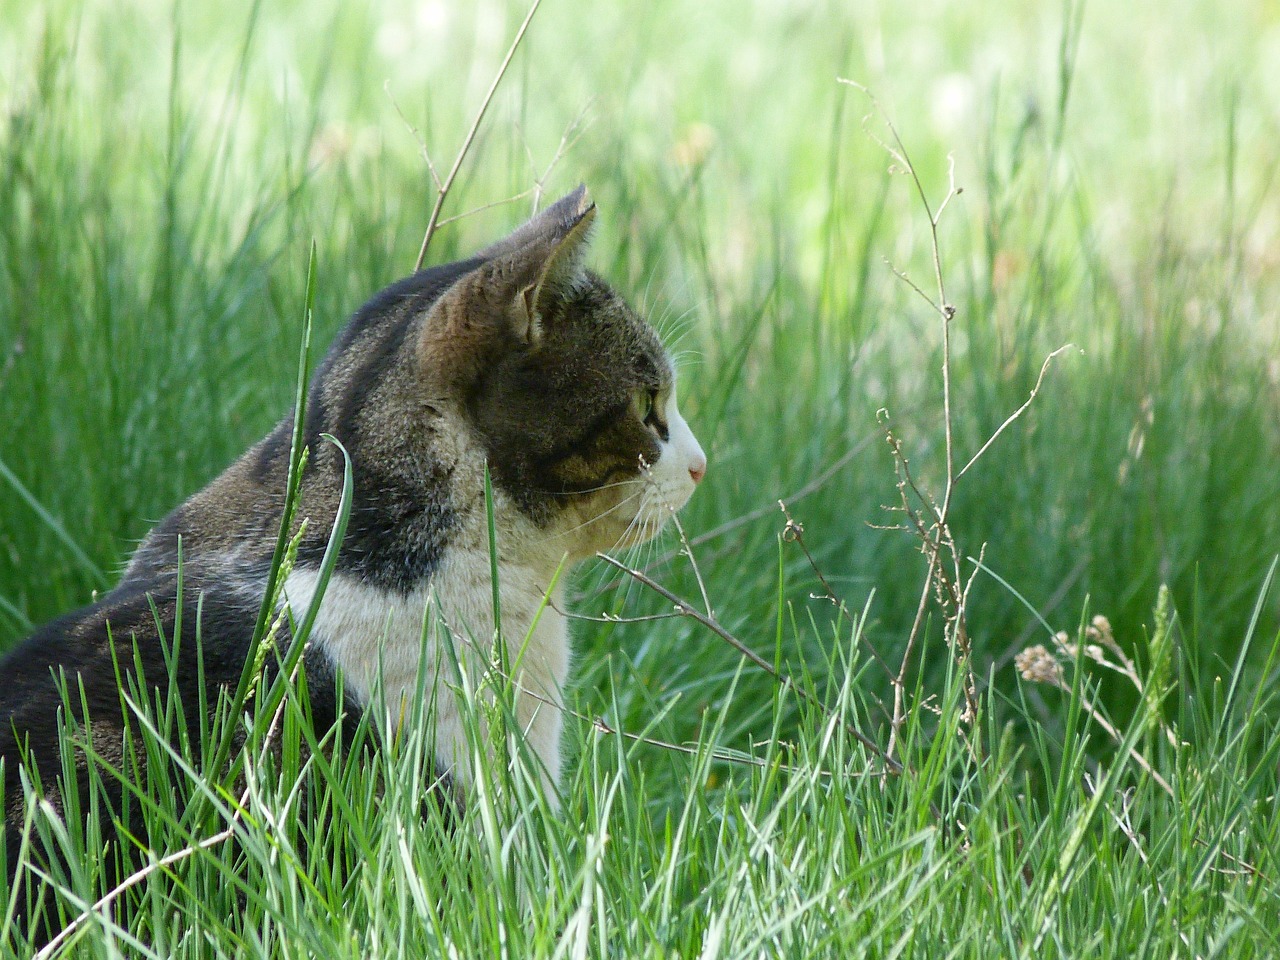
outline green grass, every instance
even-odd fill
[[[570,698],[581,716],[693,751],[624,739],[574,719],[564,812],[551,815],[519,776],[485,770],[493,789],[449,841],[418,805],[424,744],[415,738],[386,751],[264,757],[230,842],[188,857],[133,891],[132,934],[93,926],[71,956],[153,951],[160,956],[429,955],[591,956],[1267,956],[1277,954],[1276,685],[1280,592],[1266,587],[1280,544],[1280,321],[1277,317],[1274,12],[1261,5],[1225,17],[1204,3],[1136,11],[1034,5],[652,4],[640,13],[546,0],[487,117],[444,213],[449,216],[528,190],[585,109],[547,193],[586,182],[601,207],[593,263],[679,341],[683,409],[710,456],[710,474],[681,519],[720,624],[827,704],[806,705],[691,619],[578,625],[580,676]],[[0,6],[0,647],[108,586],[144,531],[274,424],[292,403],[310,244],[316,242],[315,343],[322,347],[367,295],[411,270],[434,195],[417,136],[444,174],[526,9],[519,4],[263,5],[57,4]],[[950,521],[963,557],[984,557],[967,610],[983,709],[975,726],[963,722],[960,675],[935,609],[915,661],[902,753],[912,773],[882,781],[844,723],[887,745],[891,680],[914,617],[926,568],[915,539],[896,530],[894,465],[876,412],[885,409],[923,487],[940,496],[944,469],[939,319],[890,268],[932,290],[928,216],[879,143],[888,134],[865,97],[836,76],[869,85],[901,134],[933,204],[947,192],[949,153],[962,188],[940,220],[941,261],[951,303],[953,434],[959,466],[1027,399],[1047,354],[1065,344],[1034,403],[956,486]],[[1013,654],[1061,629],[1074,635],[1101,612],[1141,678],[1170,677],[1160,704],[1097,663],[1065,664],[1069,692],[1018,680]],[[196,832],[163,803],[147,811],[157,858],[226,830],[233,800],[180,769],[152,795],[211,799]],[[575,577],[576,610],[637,616],[664,610],[660,598],[597,567]],[[528,212],[529,198],[445,226],[431,243],[435,263],[483,246]],[[676,556],[650,572],[682,598],[700,596],[692,564]],[[774,503],[785,497],[818,569],[852,614],[838,615]],[[1169,796],[1093,716],[1106,716],[1172,788]],[[305,740],[305,692],[286,701],[286,742]],[[93,865],[62,881],[69,898],[102,894]],[[1152,647],[1162,584],[1175,612],[1168,645]],[[851,450],[853,456],[809,497],[791,498]],[[95,843],[68,822],[72,850]]]

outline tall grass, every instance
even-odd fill
[[[719,625],[800,682],[823,707],[796,698],[692,620],[582,622],[564,812],[552,816],[522,778],[480,765],[493,790],[450,832],[420,806],[424,743],[417,736],[382,750],[310,751],[305,689],[286,699],[284,752],[255,766],[241,812],[175,757],[168,803],[145,807],[155,858],[235,829],[128,891],[124,927],[91,921],[75,956],[151,950],[156,956],[591,955],[1265,956],[1276,952],[1275,669],[1280,602],[1267,577],[1280,547],[1280,325],[1275,314],[1274,72],[1266,10],[1229,22],[1195,6],[1156,13],[939,4],[923,8],[654,3],[643,18],[620,7],[581,12],[550,0],[538,14],[452,191],[446,217],[529,190],[585,108],[545,193],[587,182],[602,209],[593,262],[679,342],[683,407],[712,459],[708,479],[682,517],[694,562],[671,539],[632,560],[692,604],[703,582]],[[68,1],[41,8],[0,7],[0,423],[0,640],[6,643],[111,584],[133,541],[274,424],[291,403],[309,243],[318,246],[314,341],[322,345],[366,295],[411,269],[434,193],[417,138],[447,167],[525,10],[519,3],[365,9],[142,4],[109,12]],[[930,198],[945,194],[950,151],[963,188],[939,223],[951,301],[953,437],[963,463],[1029,395],[1047,354],[1068,342],[1033,404],[956,487],[950,522],[974,580],[967,611],[983,708],[977,725],[963,723],[963,688],[938,615],[928,622],[900,742],[910,775],[885,779],[844,725],[886,744],[894,672],[925,576],[918,541],[894,529],[894,462],[883,438],[882,407],[925,489],[941,490],[943,431],[937,318],[893,272],[929,278],[928,220],[880,144],[884,130],[837,74],[869,84],[903,134]],[[1013,656],[1063,630],[1073,641],[1102,612],[1141,680],[1169,678],[1163,700],[1086,656],[1059,655],[1064,686],[1019,681]],[[668,611],[664,601],[603,564],[577,577],[575,610],[633,616]],[[446,225],[431,242],[437,263],[483,245],[528,211],[529,198]],[[58,883],[68,917],[105,891],[92,857]],[[182,825],[178,799],[205,796],[214,810],[199,837]],[[1161,585],[1169,585],[1167,644],[1152,652]],[[813,564],[785,530],[780,497],[800,524]],[[67,821],[71,850],[97,845]],[[32,807],[33,830],[64,829]]]

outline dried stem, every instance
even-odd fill
[[[533,204],[535,208],[540,204],[545,182],[564,155],[572,148],[580,135],[578,131],[592,106],[590,99],[582,110],[567,127],[549,163],[539,174],[531,152],[526,142],[526,152],[534,178],[535,185],[532,189],[533,195]]]
[[[1123,744],[1124,737],[1097,708],[1093,702],[1087,698],[1081,697],[1081,705],[1092,719],[1100,727],[1118,744]],[[1176,798],[1173,788],[1169,783],[1150,763],[1140,751],[1135,748],[1130,748],[1129,755],[1144,771],[1148,773],[1163,791],[1171,798]],[[1066,691],[1070,693],[1069,686]]]
[[[465,219],[478,213],[524,199],[534,193],[534,188],[530,188],[521,192],[497,201],[493,201],[471,209],[465,212],[441,219],[436,225],[437,229],[459,220]]]
[[[780,499],[776,502],[786,518],[786,522],[782,535],[784,542],[795,543],[799,546],[811,568],[821,584],[825,592],[821,599],[827,600],[841,610],[846,609],[843,600],[839,598],[817,565],[804,540],[804,526],[793,518],[784,501]]]
[[[679,614],[694,620],[721,638],[751,662],[774,678],[778,683],[801,699],[829,713],[825,705],[816,700],[787,675],[779,672],[774,666],[754,652],[712,617],[702,613],[667,589],[641,572],[604,553],[597,553],[597,557],[666,599]],[[845,723],[844,727],[849,734],[881,760],[892,773],[904,772],[903,764],[895,759],[877,744],[850,724]]]
[[[1052,360],[1073,346],[1069,343],[1056,349],[1045,358],[1035,384],[1025,402],[1005,420],[959,472],[956,476],[957,481],[981,458],[1000,435],[1015,421],[1020,418],[1031,405],[1040,390],[1044,377]]]
[[[695,577],[707,616],[713,618],[715,616],[700,568],[693,553],[692,548],[677,514],[673,513],[672,519],[682,545],[681,553],[688,558]]]
[[[782,536],[785,542],[795,542],[801,549],[815,575],[825,590],[825,595],[810,594],[812,598],[828,600],[836,606],[841,615],[848,615],[848,608],[843,599],[837,595],[815,561],[804,540],[804,525],[792,517],[784,501],[779,500],[778,505],[782,510],[787,520]],[[869,640],[862,636],[859,644],[866,649],[874,662],[878,664],[891,679],[896,675],[894,670]],[[883,702],[879,697],[872,694],[873,698],[887,719],[891,719],[891,715],[885,708]]]
[[[464,160],[468,153],[484,116],[542,0],[534,0],[495,76],[448,174],[441,183],[429,158],[427,162],[437,186],[437,195],[414,268],[415,273],[422,268],[430,242],[439,226],[440,216],[445,201]]]
[[[920,541],[928,562],[915,617],[898,672],[893,682],[895,703],[890,744],[896,745],[898,731],[906,719],[905,686],[906,673],[924,624],[929,598],[932,593],[943,614],[959,660],[965,670],[966,721],[972,722],[977,716],[977,690],[971,663],[971,650],[965,616],[968,588],[962,589],[958,549],[939,506],[920,489],[911,473],[908,459],[903,452],[901,442],[891,430],[886,429],[886,439],[893,453],[901,506],[895,508],[907,518],[908,527]],[[951,562],[951,572],[947,571],[946,559]]]
[[[941,504],[923,493],[912,479],[908,461],[896,436],[886,428],[886,438],[893,453],[901,504],[896,509],[906,517],[906,527],[918,537],[927,560],[927,572],[894,685],[894,708],[889,753],[897,747],[899,731],[906,718],[906,678],[920,642],[931,594],[943,614],[946,635],[965,676],[965,723],[975,723],[978,712],[977,691],[967,619],[968,600],[974,577],[963,580],[960,552],[948,524],[957,481],[978,462],[1000,435],[1026,412],[1037,395],[1050,362],[1067,347],[1057,349],[1046,358],[1031,394],[1001,425],[960,470],[956,471],[952,371],[951,325],[958,310],[948,299],[943,268],[939,224],[951,201],[964,190],[956,185],[954,156],[948,155],[947,190],[935,211],[900,134],[874,96],[864,86],[839,77],[840,81],[861,90],[870,100],[874,111],[889,132],[883,139],[868,131],[893,159],[893,168],[908,175],[929,222],[931,258],[935,295],[928,294],[902,270],[890,267],[939,317],[942,354],[941,371],[945,478],[941,493]]]
[[[182,848],[155,861],[132,873],[73,919],[52,939],[34,955],[33,960],[48,960],[68,938],[93,915],[102,913],[110,907],[118,897],[129,889],[139,884],[155,873],[192,856],[200,851],[210,849],[228,840],[234,835],[236,819],[239,815],[239,809],[227,827],[193,845]],[[248,796],[241,796],[242,805]]]
[[[1058,689],[1069,695],[1073,694],[1072,684],[1064,677],[1061,666],[1053,655],[1042,646],[1028,648],[1018,657],[1019,670],[1024,679],[1033,682],[1045,683]],[[1120,731],[1105,717],[1090,696],[1081,695],[1079,702],[1081,707],[1090,718],[1119,745],[1123,746],[1124,738]],[[1140,751],[1135,747],[1129,749],[1128,754],[1157,784],[1171,798],[1176,798],[1173,788],[1154,768]],[[1061,634],[1055,640],[1062,651],[1069,656],[1077,656],[1074,645],[1065,643]]]
[[[674,612],[642,616],[626,617],[610,614],[606,612],[599,616],[595,616],[563,610],[553,604],[549,604],[561,615],[568,619],[609,624],[631,624],[653,622],[680,618],[681,614]]]

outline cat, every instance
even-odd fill
[[[350,517],[332,577],[321,601],[303,664],[317,728],[366,709],[381,705],[378,729],[393,729],[422,672],[429,682],[446,666],[440,641],[424,643],[424,615],[437,620],[478,663],[488,659],[495,631],[484,477],[490,471],[499,570],[501,626],[514,667],[515,713],[554,807],[562,770],[560,701],[571,668],[561,570],[598,552],[645,542],[688,500],[708,469],[705,455],[677,407],[675,368],[650,325],[583,263],[595,207],[581,186],[502,240],[461,261],[424,270],[379,292],[348,322],[318,369],[306,400],[304,432],[310,458],[301,482],[298,516],[308,518],[283,589],[284,600],[299,618],[317,593],[319,568],[343,488],[343,453],[320,435],[333,435],[350,455],[354,479]],[[124,737],[116,663],[127,674],[139,663],[149,685],[169,675],[156,621],[170,639],[178,628],[176,679],[189,729],[197,729],[199,706],[239,680],[270,570],[285,499],[293,426],[291,415],[207,486],[173,511],[142,540],[115,590],[39,630],[0,662],[0,753],[4,766],[6,846],[12,876],[24,811],[18,759],[26,755],[43,771],[43,796],[61,812],[59,752],[59,673],[74,692],[82,684],[91,744],[101,758],[121,760]],[[437,691],[433,719],[436,767],[464,798],[472,777],[460,708],[455,698]],[[85,791],[85,757],[80,752],[77,788]],[[119,811],[121,788],[107,783],[113,806]],[[194,642],[198,606],[202,655]]]

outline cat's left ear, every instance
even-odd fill
[[[517,336],[532,345],[538,343],[545,331],[545,322],[555,301],[569,293],[584,273],[584,260],[590,228],[597,210],[583,185],[576,190],[547,208],[503,241],[482,252],[481,256],[495,252],[505,261],[503,273],[514,280],[510,304],[511,318]]]

